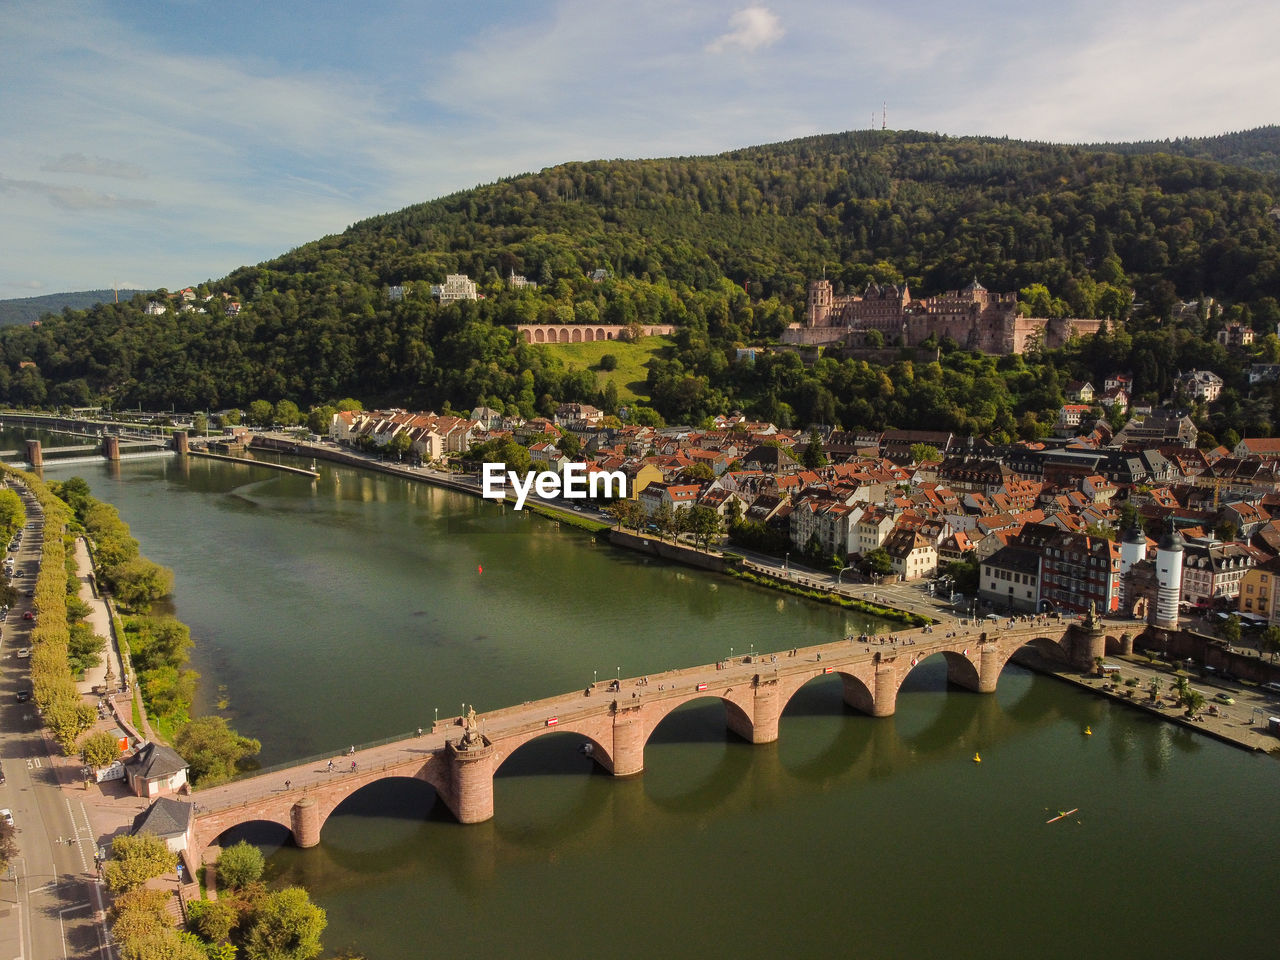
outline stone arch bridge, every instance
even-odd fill
[[[481,714],[438,721],[432,730],[334,758],[332,772],[324,761],[306,763],[196,792],[193,838],[187,855],[193,866],[201,862],[205,849],[227,830],[252,821],[274,822],[290,831],[298,847],[318,845],[324,822],[345,799],[372,782],[390,777],[413,778],[430,784],[460,823],[480,823],[494,816],[494,776],[504,760],[529,741],[553,732],[571,732],[592,743],[594,760],[613,776],[628,777],[643,772],[645,745],[663,718],[693,700],[712,698],[724,702],[729,730],[753,744],[776,741],[782,712],[795,693],[813,678],[830,674],[841,676],[845,703],[873,717],[892,716],[903,681],[915,666],[935,655],[946,659],[948,682],[979,693],[993,693],[1003,669],[1017,650],[1031,644],[1046,657],[1086,669],[1109,651],[1132,647],[1129,635],[1110,635],[1102,626],[1037,619],[950,631],[937,627],[901,632],[892,637],[852,638],[817,646],[750,656],[638,678],[599,682],[583,690]]]

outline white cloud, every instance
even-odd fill
[[[44,196],[55,205],[72,211],[119,208],[128,209],[143,209],[155,206],[154,201],[143,198],[120,197],[114,194],[101,193],[76,186],[67,186],[32,180],[15,179],[0,175],[0,192],[23,192]]]
[[[130,180],[146,179],[148,173],[144,168],[135,164],[96,156],[90,157],[82,153],[64,153],[60,157],[45,162],[39,169],[46,172],[81,174]]]
[[[706,48],[708,52],[717,54],[736,49],[750,52],[776,43],[785,33],[776,15],[763,6],[753,6],[735,12],[729,19],[730,30],[709,43]]]

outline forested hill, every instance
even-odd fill
[[[1013,406],[1048,410],[1057,394],[980,401],[981,411],[956,409],[969,401],[945,392],[916,410],[902,387],[834,368],[774,375],[768,361],[750,371],[733,363],[735,344],[768,341],[803,310],[806,282],[825,273],[840,290],[905,279],[921,295],[960,287],[976,276],[991,290],[1027,290],[1039,311],[1078,316],[1114,315],[1132,288],[1154,318],[1170,317],[1175,301],[1208,295],[1263,333],[1280,320],[1279,178],[1235,166],[1166,154],[1118,154],[1084,148],[901,132],[866,131],[802,139],[714,156],[563,164],[373,218],[208,285],[243,306],[231,316],[216,295],[209,312],[144,316],[145,298],[65,313],[34,328],[0,331],[0,398],[19,403],[70,402],[103,395],[118,404],[202,409],[286,398],[305,406],[344,397],[416,407],[489,403],[533,413],[555,400],[596,400],[594,373],[568,370],[544,349],[517,344],[503,325],[535,320],[594,322],[669,321],[683,328],[673,354],[650,369],[648,391],[662,415],[681,420],[736,406],[759,413],[873,426],[926,415],[964,429],[1010,428]],[[1144,375],[1143,391],[1163,391],[1179,365],[1210,362],[1187,351],[1221,321],[1211,318],[1198,329],[1159,333],[1160,344],[1135,342],[1105,352],[1108,364],[1133,364]],[[484,300],[440,305],[431,300],[429,286],[455,271],[478,279]],[[1074,354],[1052,361],[1076,374],[1096,375]],[[513,291],[503,281],[512,272],[529,277],[539,288]],[[388,296],[388,286],[409,284],[403,300]]]
[[[1273,174],[1280,174],[1280,126],[1270,125],[1250,130],[1203,138],[1181,138],[1159,141],[1142,141],[1126,143],[1106,143],[1087,145],[1088,149],[1128,154],[1168,153],[1172,155],[1211,160]]]
[[[0,300],[0,326],[29,323],[51,312],[59,312],[65,308],[85,309],[99,303],[112,302],[118,297],[127,300],[140,291],[134,290],[117,290],[102,290],[82,291]]]

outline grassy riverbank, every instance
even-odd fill
[[[726,574],[743,581],[814,601],[833,605],[912,626],[923,626],[934,622],[931,618],[857,599],[848,598],[833,592],[801,587],[732,567],[728,567]]]

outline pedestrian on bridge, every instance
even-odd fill
[[[332,774],[334,767],[334,762],[331,758],[328,762],[328,772]]]

